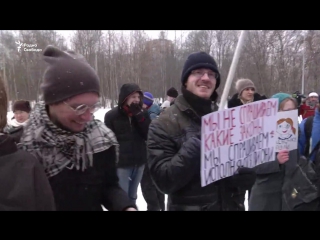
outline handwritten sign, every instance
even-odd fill
[[[278,112],[277,117],[277,126],[276,135],[277,139],[276,144],[276,152],[278,152],[281,150],[285,149],[290,150],[288,151],[297,149],[298,141],[298,110],[292,110],[290,111]]]
[[[202,117],[201,135],[201,183],[202,187],[219,180],[233,175],[236,170],[240,167],[247,167],[251,168],[262,163],[275,160],[275,154],[276,136],[275,138],[278,106],[278,99],[267,99],[233,108],[211,113]]]

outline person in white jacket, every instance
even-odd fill
[[[11,118],[7,118],[7,124],[5,128],[4,127],[4,132],[5,132],[10,135],[15,142],[18,143],[20,142],[20,138],[23,132],[23,127],[26,126],[29,121],[29,115],[31,111],[31,106],[29,101],[23,100],[19,100],[15,102],[14,103],[12,107],[12,108],[14,116]]]
[[[173,87],[171,87],[171,88],[167,90],[167,97],[166,102],[165,100],[161,106],[162,110],[164,110],[172,105],[179,94],[177,90]]]
[[[21,126],[25,126],[29,119],[29,114],[31,110],[31,106],[29,101],[23,100],[17,100],[19,101],[15,101],[13,105],[13,111],[14,115],[12,119],[9,119],[8,124],[8,130],[9,130],[20,127]]]

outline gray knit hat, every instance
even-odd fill
[[[256,88],[253,82],[249,79],[240,79],[238,80],[237,81],[235,87],[238,94],[241,95],[242,92],[247,88],[254,88],[256,92]]]
[[[43,53],[44,61],[48,63],[48,66],[44,74],[44,78],[41,87],[43,93],[43,97],[46,104],[51,104],[60,102],[77,95],[90,92],[100,93],[100,87],[99,78],[96,72],[88,63],[83,56],[72,51],[64,51],[52,46],[47,46]]]

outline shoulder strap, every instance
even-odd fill
[[[320,141],[319,141],[311,152],[309,156],[309,160],[316,151],[317,153],[317,151],[320,147]]]
[[[305,140],[306,142],[305,146],[304,155],[307,157],[311,155],[309,155],[310,149],[311,137],[312,133],[313,121],[314,116],[309,116],[311,117],[308,117],[305,123],[304,130],[306,138]]]

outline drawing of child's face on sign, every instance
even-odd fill
[[[290,118],[288,118],[284,119],[284,118],[277,121],[277,130],[278,136],[280,140],[286,140],[291,138],[295,136],[296,130],[293,125],[293,120]]]

